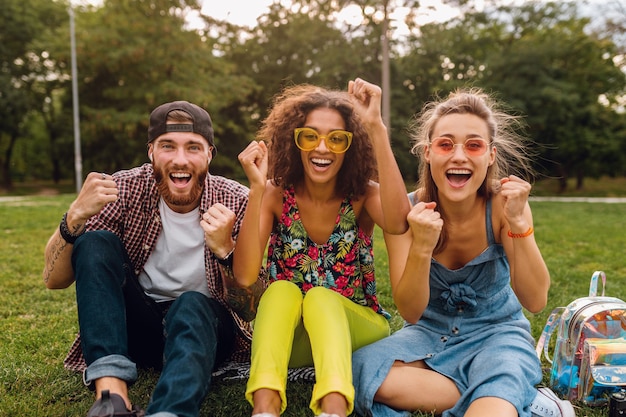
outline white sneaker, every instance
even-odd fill
[[[574,409],[569,400],[562,400],[550,389],[546,387],[538,388],[538,392],[535,398],[530,405],[530,409],[532,417],[575,417]]]
[[[333,414],[323,413],[316,417],[340,417],[336,414]]]
[[[263,412],[264,413],[260,413],[252,415],[252,417],[278,417],[271,413]]]

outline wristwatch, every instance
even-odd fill
[[[81,236],[85,232],[85,228],[80,232],[76,234],[72,233],[69,229],[67,222],[67,211],[63,216],[62,220],[61,220],[59,228],[61,236],[66,242],[70,244],[74,244],[77,238]]]
[[[231,250],[225,257],[221,258],[217,256],[214,257],[216,258],[218,263],[226,267],[232,268],[233,262],[233,260],[234,246]]]

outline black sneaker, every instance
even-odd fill
[[[87,417],[144,417],[145,415],[144,411],[134,406],[132,410],[127,410],[125,402],[121,396],[117,394],[110,394],[109,390],[103,390],[101,394],[101,398],[96,401],[89,410]]]

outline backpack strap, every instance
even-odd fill
[[[590,282],[589,297],[593,297],[597,296],[598,278],[600,277],[602,280],[602,296],[605,296],[606,276],[606,274],[602,271],[595,271],[592,276]]]
[[[547,320],[541,335],[537,343],[536,350],[537,357],[541,359],[542,350],[546,360],[550,363],[552,363],[549,353],[549,343],[551,335],[558,326],[561,320],[562,315],[566,307],[556,307],[550,314]]]

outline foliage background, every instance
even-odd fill
[[[559,179],[559,192],[566,191],[570,177],[575,179],[574,188],[582,188],[586,177],[624,176],[626,163],[625,58],[626,0],[563,1],[447,0],[443,3],[457,8],[460,14],[447,20],[424,23],[432,12],[419,0],[275,0],[253,27],[240,27],[204,15],[190,27],[188,17],[201,11],[201,0],[104,0],[100,6],[74,6],[82,175],[93,170],[111,172],[144,162],[148,113],[161,102],[183,99],[203,105],[213,117],[219,154],[212,164],[213,172],[244,180],[236,156],[254,136],[275,94],[288,84],[309,83],[340,89],[357,76],[384,86],[390,109],[385,109],[396,157],[407,182],[415,182],[417,172],[407,133],[408,123],[426,101],[460,87],[478,86],[495,95],[527,121],[526,133],[537,146],[536,167],[543,176]],[[16,182],[52,179],[56,182],[74,178],[74,153],[68,0],[4,0],[0,15],[4,23],[0,29],[0,185],[10,191]],[[408,35],[396,36],[397,22],[389,17],[398,7],[408,9]],[[348,22],[338,19],[338,13],[348,7],[357,8],[360,19]]]

